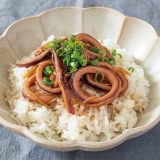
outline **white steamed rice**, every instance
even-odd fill
[[[49,109],[36,103],[31,102],[22,97],[23,80],[24,82],[23,76],[27,71],[29,69],[22,67],[18,67],[15,65],[11,65],[9,72],[9,79],[11,83],[11,88],[6,93],[6,100],[9,104],[11,109],[11,117],[16,120],[18,124],[23,125],[28,127],[31,132],[39,133],[46,137],[47,139],[52,140],[68,140],[91,141],[106,141],[111,139],[117,136],[122,133],[126,130],[135,126],[138,118],[137,114],[143,111],[147,107],[148,101],[147,96],[149,92],[149,83],[144,76],[144,72],[141,66],[137,65],[134,61],[133,57],[129,57],[126,53],[126,49],[120,49],[118,45],[114,43],[109,39],[103,41],[103,43],[109,50],[116,49],[117,52],[123,54],[121,59],[117,54],[116,59],[117,65],[125,68],[134,67],[135,71],[128,78],[129,86],[124,96],[117,99],[108,107],[108,105],[101,106],[100,108],[93,108],[91,107],[86,111],[83,105],[75,105],[74,107],[78,109],[78,107],[80,112],[85,114],[73,115],[69,114],[64,106],[62,98],[57,99],[56,105],[53,109]],[[43,44],[51,40],[55,37],[52,34],[47,40],[43,42]]]

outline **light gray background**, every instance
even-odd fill
[[[65,160],[65,159],[69,160],[73,159],[77,160],[86,159],[94,160],[98,159],[99,160],[103,159],[112,160],[160,160],[160,124],[153,129],[147,133],[140,137],[127,141],[121,145],[115,148],[108,151],[93,153],[95,152],[89,152],[77,151],[65,153],[58,152],[46,149],[39,146],[27,138],[21,137],[11,132],[4,127],[0,126],[0,160],[61,160],[59,159]],[[111,7],[116,9],[127,15],[137,17],[146,21],[150,23],[160,32],[160,0],[0,0],[0,33],[3,33],[6,27],[16,20],[26,16],[35,15],[46,10],[54,7],[63,6],[89,7],[92,6],[102,6]]]

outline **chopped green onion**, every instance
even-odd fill
[[[76,68],[79,66],[78,62],[74,61],[76,62],[71,62],[70,65],[71,67]]]
[[[78,70],[79,67],[82,67],[87,65],[87,59],[85,57],[83,52],[84,44],[83,42],[76,40],[76,36],[75,35],[71,35],[68,39],[63,41],[61,40],[54,40],[51,44],[52,48],[54,48],[57,54],[61,60],[62,60],[68,71],[68,72],[72,73]]]
[[[90,47],[89,50],[93,52],[98,53],[101,51],[99,48],[95,47]]]
[[[121,59],[122,57],[123,56],[119,53],[117,53],[116,49],[114,49],[111,51],[112,55],[113,56],[117,56],[118,55]]]
[[[81,58],[80,57],[79,62],[81,66],[86,66],[87,64],[87,59]]]
[[[54,69],[53,66],[46,66],[43,70],[44,77],[45,76],[49,76],[53,73]]]
[[[135,70],[135,68],[134,67],[130,67],[127,69],[133,73]]]
[[[70,64],[69,71],[70,69],[70,73],[72,73],[78,70],[78,69],[81,65],[77,62],[79,61],[72,61]]]
[[[77,45],[75,45],[75,48],[74,48],[76,52],[81,52],[81,48],[82,50],[81,46]]]
[[[98,82],[103,82],[104,78],[104,74],[100,72],[96,72],[95,77],[95,81]]]
[[[55,39],[51,42],[50,43],[50,47],[54,49],[57,49],[59,46],[60,40],[56,39]]]
[[[115,54],[118,55],[121,59],[122,57],[123,56],[119,53]]]
[[[75,68],[71,68],[70,71],[70,73],[73,73],[77,71],[77,70],[76,66]]]
[[[65,56],[63,60],[63,62],[68,68],[70,66],[71,60],[70,55],[69,54]]]
[[[105,56],[103,51],[100,51],[98,57],[98,61],[102,62],[103,61],[105,60]]]
[[[116,65],[116,62],[114,57],[110,57],[108,60],[108,63],[112,65]]]
[[[72,73],[76,71],[77,71],[78,67],[79,67],[79,63],[75,61],[70,63],[71,68],[70,73]]]
[[[116,56],[116,49],[113,49],[111,52],[113,56]]]
[[[94,66],[97,66],[99,62],[98,59],[93,59],[95,60],[90,61],[90,64]]]
[[[53,81],[46,77],[43,78],[43,83],[50,86],[54,84],[54,81]]]
[[[72,35],[69,37],[69,41],[70,40],[74,42],[76,40],[76,36],[74,35]]]
[[[102,60],[103,62],[105,58],[104,55],[99,55],[98,57],[98,61],[102,62]]]

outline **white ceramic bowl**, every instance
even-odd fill
[[[115,10],[108,8],[87,8],[83,9],[67,7],[68,8],[58,8],[47,11],[37,16],[28,17],[18,21],[9,26],[0,38],[0,110],[0,123],[6,127],[16,132],[26,136],[43,146],[56,150],[63,151],[77,150],[78,149],[89,151],[97,151],[110,149],[120,144],[126,140],[140,135],[146,132],[157,124],[160,120],[160,39],[151,25],[141,20],[134,18],[125,16]],[[121,46],[127,49],[128,53],[133,54],[139,64],[141,64],[144,68],[151,85],[151,91],[149,97],[150,100],[149,107],[139,118],[138,124],[133,129],[129,129],[124,133],[110,141],[104,142],[81,142],[77,141],[57,142],[52,142],[47,140],[40,135],[31,133],[26,127],[18,125],[9,117],[9,106],[5,101],[4,92],[9,88],[10,84],[8,78],[8,74],[7,70],[10,64],[16,62],[16,60],[31,52],[41,44],[42,40],[46,39],[50,34],[54,34],[56,36],[62,36],[79,32],[85,32],[90,34],[97,38],[105,39],[107,38],[111,38]]]

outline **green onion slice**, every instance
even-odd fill
[[[90,64],[94,66],[97,66],[99,62],[98,59],[93,59],[95,60],[90,61]]]
[[[53,73],[54,69],[53,66],[46,66],[43,70],[43,75],[48,77],[49,76]]]
[[[101,51],[99,48],[95,47],[90,47],[89,50],[93,52],[98,53]]]
[[[113,49],[111,52],[113,56],[116,56],[116,49]]]
[[[123,56],[119,53],[115,54],[118,55],[121,59],[122,57]]]
[[[54,81],[53,81],[46,77],[44,77],[42,81],[43,81],[43,83],[50,86],[54,84]]]
[[[108,63],[112,65],[116,65],[116,61],[114,57],[110,57],[108,60]]]
[[[113,49],[111,52],[112,56],[117,56],[118,55],[121,59],[122,57],[123,56],[119,53],[117,53],[116,49]]]
[[[130,67],[127,69],[133,73],[135,70],[135,68],[134,67]]]

